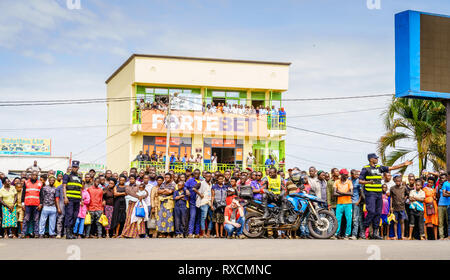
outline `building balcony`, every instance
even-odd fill
[[[244,115],[218,112],[214,113],[205,113],[198,111],[192,111],[172,110],[171,117],[171,133],[186,135],[201,134],[205,136],[220,136],[229,137],[236,136],[241,137],[245,136],[254,137],[262,137],[282,135],[286,135],[286,116],[272,115],[255,115],[257,114]],[[144,110],[136,109],[132,112],[133,132],[156,133],[164,133],[168,130],[165,125],[166,119],[166,112],[158,110]]]

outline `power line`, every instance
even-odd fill
[[[344,111],[334,112],[318,114],[305,115],[289,116],[289,119],[294,118],[310,117],[323,116],[333,115],[351,113],[361,112],[374,111],[379,110],[386,109],[386,107],[380,107],[378,108],[374,108],[358,110]]]
[[[119,97],[115,98],[102,98],[80,99],[67,99],[45,100],[22,100],[4,101],[0,101],[0,107],[10,107],[33,106],[42,106],[65,105],[69,105],[92,104],[99,103],[122,102],[135,101],[140,99],[142,97]],[[313,98],[305,98],[283,99],[283,101],[288,102],[311,101],[343,100],[356,99],[373,98],[382,97],[393,96],[393,94],[379,94],[377,95],[370,95],[333,97]],[[194,101],[186,99],[182,97],[178,96],[178,98],[195,103]],[[238,98],[241,100],[254,100],[249,98]],[[197,104],[202,105],[204,104],[196,102]]]
[[[115,125],[99,125],[77,126],[69,126],[47,127],[39,127],[17,128],[0,128],[0,131],[11,131],[32,130],[50,130],[73,129],[81,129],[94,128],[105,127],[110,126],[108,127],[123,126],[129,126],[133,124],[117,124]],[[370,111],[385,109],[384,107],[382,108],[374,108],[361,110],[347,111],[332,112],[320,114],[303,115],[291,116],[287,116],[286,120],[287,119],[305,117],[314,117],[319,116],[332,115],[348,113],[352,113]],[[150,123],[140,123],[143,124],[152,124]],[[265,120],[260,120],[263,121]]]
[[[353,141],[370,144],[379,144],[376,142],[372,142],[370,141],[353,138],[342,136],[330,134],[322,132],[315,131],[298,127],[297,127],[286,125],[286,127],[301,131],[317,134],[325,136],[332,137],[345,140]]]

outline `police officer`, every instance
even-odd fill
[[[80,206],[82,185],[82,178],[78,174],[79,165],[79,161],[73,160],[72,165],[71,172],[64,175],[63,180],[63,190],[65,209],[65,223],[66,239],[74,239],[73,230],[79,210]]]
[[[411,165],[411,160],[398,165],[390,167],[378,165],[378,156],[374,153],[370,153],[368,157],[369,164],[363,167],[360,173],[359,181],[364,187],[364,194],[366,206],[368,213],[363,223],[365,231],[372,223],[373,227],[373,233],[371,237],[373,239],[383,239],[378,235],[378,230],[380,221],[380,217],[382,209],[382,184],[381,182],[383,173],[402,168]]]
[[[287,210],[287,206],[286,202],[285,193],[286,192],[284,182],[281,177],[277,173],[277,169],[273,167],[269,169],[269,175],[266,180],[263,181],[263,200],[264,214],[263,218],[265,219],[269,217],[269,213],[268,206],[269,203],[274,202],[280,205],[281,203],[281,209],[280,213],[279,220],[281,224],[285,224],[284,217]]]

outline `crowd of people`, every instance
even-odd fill
[[[231,170],[211,172],[188,168],[182,173],[177,173],[172,170],[166,173],[158,173],[153,165],[141,170],[135,168],[119,173],[90,171],[84,174],[78,173],[79,163],[75,160],[65,173],[51,171],[44,173],[37,169],[24,171],[18,178],[10,179],[0,172],[1,185],[0,195],[2,231],[0,236],[4,238],[46,237],[54,238],[156,238],[245,238],[243,231],[245,223],[245,200],[240,197],[240,187],[250,186],[253,192],[253,199],[261,200],[264,193],[270,191],[269,174],[280,180],[284,195],[301,192],[314,195],[327,202],[328,208],[335,213],[338,223],[338,229],[333,239],[412,239],[427,240],[448,239],[450,203],[450,174],[442,170],[435,172],[424,171],[417,177],[412,173],[404,177],[400,172],[391,176],[391,171],[408,166],[410,162],[391,167],[378,165],[378,156],[369,153],[369,164],[360,170],[332,169],[328,172],[311,167],[306,172],[296,168],[288,169],[286,173],[273,167],[267,168],[265,172],[254,171],[250,168],[242,169],[238,166]],[[311,238],[304,222],[296,232],[277,232],[277,238]],[[294,180],[292,174],[302,174],[302,181]]]
[[[199,154],[197,153],[195,157],[193,154],[188,155],[186,152],[182,158],[179,153],[171,153],[170,157],[169,158],[170,163],[196,164],[202,164],[203,162],[203,157]],[[150,155],[148,151],[145,154],[142,150],[139,153],[133,161],[144,162],[165,163],[166,159],[165,152],[164,154],[161,150],[158,154],[154,149]]]
[[[267,115],[269,120],[281,124],[285,124],[286,118],[286,112],[283,107],[276,109],[274,105],[268,106],[259,105],[255,107],[254,105],[232,104],[228,104],[225,102],[218,102],[216,106],[215,101],[209,104],[203,101],[202,112],[205,113],[214,113],[218,112],[223,113],[229,113],[241,115],[254,115],[258,116],[263,115]],[[142,111],[145,110],[158,110],[163,112],[167,111],[168,105],[168,101],[164,102],[163,100],[155,101],[151,103],[149,101],[145,102],[142,98],[136,105],[137,108]],[[278,122],[274,121],[278,119]]]

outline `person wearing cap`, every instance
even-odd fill
[[[333,188],[334,196],[337,197],[336,212],[336,217],[338,221],[338,227],[336,232],[336,236],[338,236],[340,232],[342,221],[342,216],[345,215],[346,222],[345,237],[344,239],[349,239],[351,234],[352,224],[351,225],[352,217],[352,202],[351,198],[353,194],[353,186],[352,181],[348,179],[349,173],[347,169],[341,169],[339,172],[340,178],[335,181]]]
[[[363,223],[363,226],[365,230],[372,224],[372,229],[373,233],[371,237],[373,239],[381,239],[378,232],[382,207],[382,175],[383,173],[409,166],[413,162],[407,161],[398,165],[389,167],[380,165],[378,163],[378,156],[374,153],[370,153],[368,157],[369,164],[363,167],[360,173],[359,181],[364,187],[364,196],[366,204],[366,209],[368,213]]]
[[[65,208],[65,223],[66,239],[74,239],[73,231],[79,210],[80,206],[82,185],[82,178],[78,174],[79,165],[79,161],[73,160],[72,165],[71,171],[69,174],[65,174],[63,178],[63,192]]]

